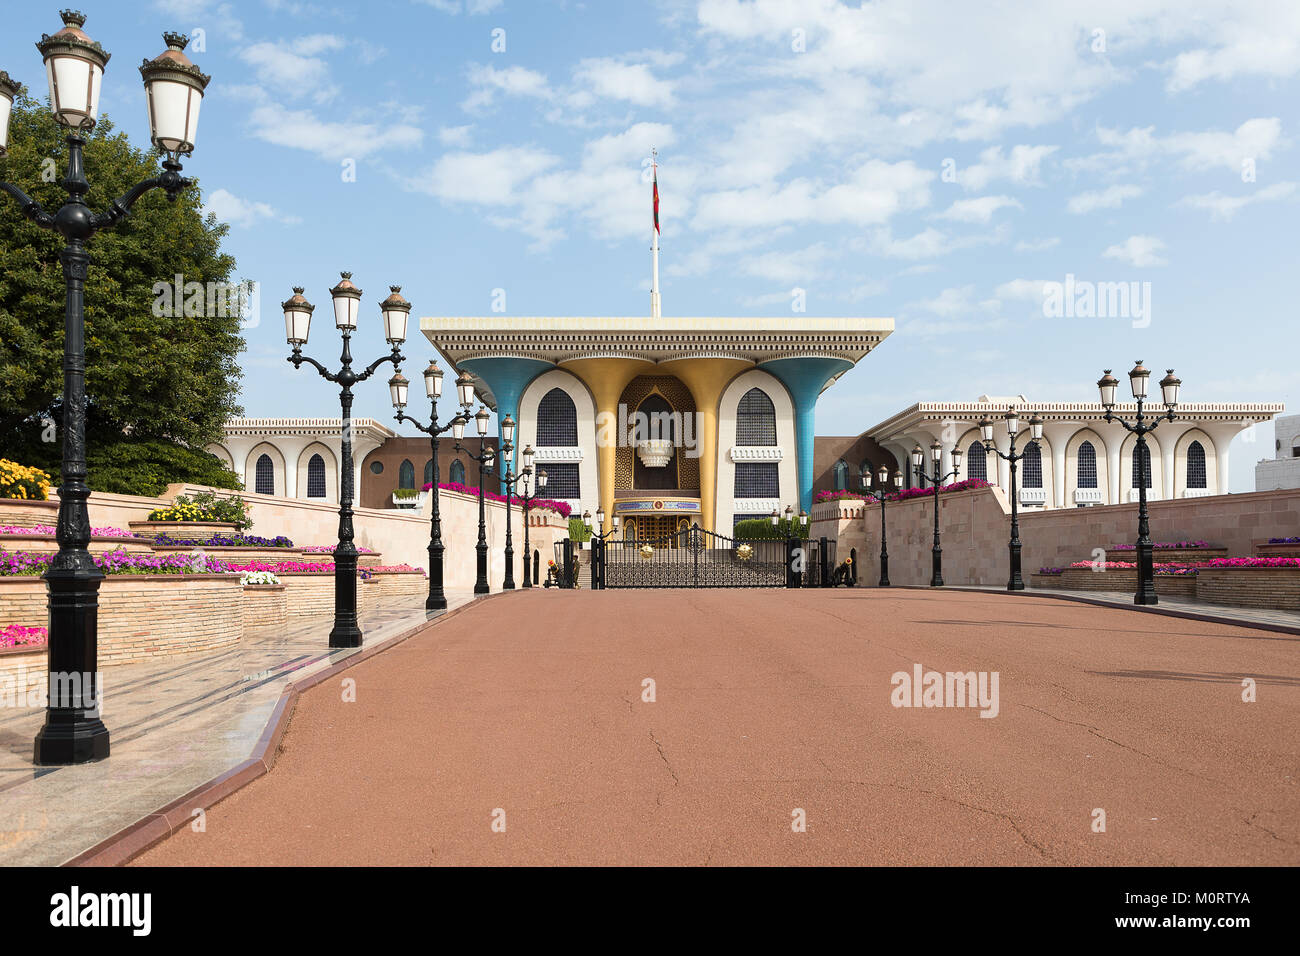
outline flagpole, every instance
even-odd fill
[[[659,283],[659,239],[658,216],[657,167],[657,150],[652,149],[652,160],[654,175],[654,211],[655,217],[652,241],[652,278],[651,301],[652,318],[657,319],[661,317]]]

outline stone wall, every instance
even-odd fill
[[[1199,601],[1213,604],[1293,610],[1300,610],[1300,570],[1293,568],[1231,568],[1201,569],[1197,574],[1196,596]]]
[[[1300,489],[1156,501],[1148,504],[1151,536],[1154,541],[1202,540],[1225,547],[1229,556],[1249,556],[1262,539],[1300,535]],[[994,487],[939,495],[943,577],[946,584],[1005,584],[1008,572],[1009,504],[1001,489]],[[1093,549],[1136,540],[1138,505],[1130,504],[1021,513],[1022,572],[1026,577],[1041,567],[1065,567],[1076,561],[1093,559]],[[891,583],[898,585],[927,585],[930,579],[933,535],[933,497],[927,496],[886,504]],[[872,503],[831,502],[814,505],[811,536],[839,537],[839,554],[858,548],[860,584],[872,584],[879,575],[880,527],[879,506]],[[1134,560],[1132,551],[1110,553],[1110,560]]]

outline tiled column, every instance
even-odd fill
[[[715,532],[717,486],[718,408],[723,389],[736,376],[753,367],[750,361],[727,358],[693,358],[660,363],[659,369],[680,379],[690,390],[695,401],[697,413],[696,431],[699,455],[701,526]]]
[[[801,509],[811,511],[812,499],[815,420],[815,406],[820,393],[834,376],[852,368],[853,363],[841,358],[825,357],[776,358],[762,363],[760,367],[776,376],[785,385],[791,396],[795,410],[797,454],[797,470]]]
[[[605,532],[611,529],[614,510],[616,457],[619,425],[617,418],[619,400],[628,383],[639,374],[649,374],[657,368],[650,360],[616,357],[577,359],[563,362],[561,367],[577,376],[591,391],[596,407],[596,433],[599,497],[599,503],[605,514]],[[602,428],[602,423],[609,423],[609,427]]]
[[[513,357],[466,358],[458,363],[459,370],[467,372],[484,382],[495,399],[498,424],[498,443],[502,441],[499,424],[508,415],[518,423],[518,404],[524,390],[533,378],[555,367],[552,363],[537,359]],[[497,476],[505,476],[504,460],[497,463]],[[502,483],[499,490],[504,494],[506,489]],[[512,460],[519,453],[516,447]],[[467,435],[475,433],[467,429]]]

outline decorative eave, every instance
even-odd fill
[[[891,440],[919,426],[953,421],[972,424],[986,416],[996,419],[1005,409],[1005,405],[996,403],[967,402],[963,403],[917,403],[867,430],[866,434],[878,442]],[[1176,420],[1192,422],[1238,422],[1244,426],[1250,423],[1268,421],[1285,410],[1284,403],[1179,403]],[[1046,422],[1091,423],[1104,421],[1106,410],[1100,403],[1042,402],[1015,403],[1022,417],[1037,413]],[[1130,418],[1136,414],[1136,403],[1116,403],[1113,410],[1117,415]],[[1149,415],[1163,414],[1163,406],[1157,402],[1146,404],[1145,409]]]
[[[880,318],[620,317],[434,317],[421,318],[420,329],[452,366],[462,359],[493,356],[527,357],[555,363],[583,358],[618,355],[660,362],[691,357],[726,357],[759,362],[779,358],[813,355],[836,357],[856,363],[894,331],[893,318]]]
[[[342,432],[342,418],[235,418],[227,421],[222,429],[226,436],[271,437],[294,436],[321,437],[334,437]],[[352,418],[352,425],[354,434],[381,440],[398,437],[396,432],[376,420],[368,418]]]

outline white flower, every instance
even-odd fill
[[[278,585],[281,583],[277,575],[272,572],[264,571],[246,571],[242,573],[240,578],[241,586],[256,585]]]

